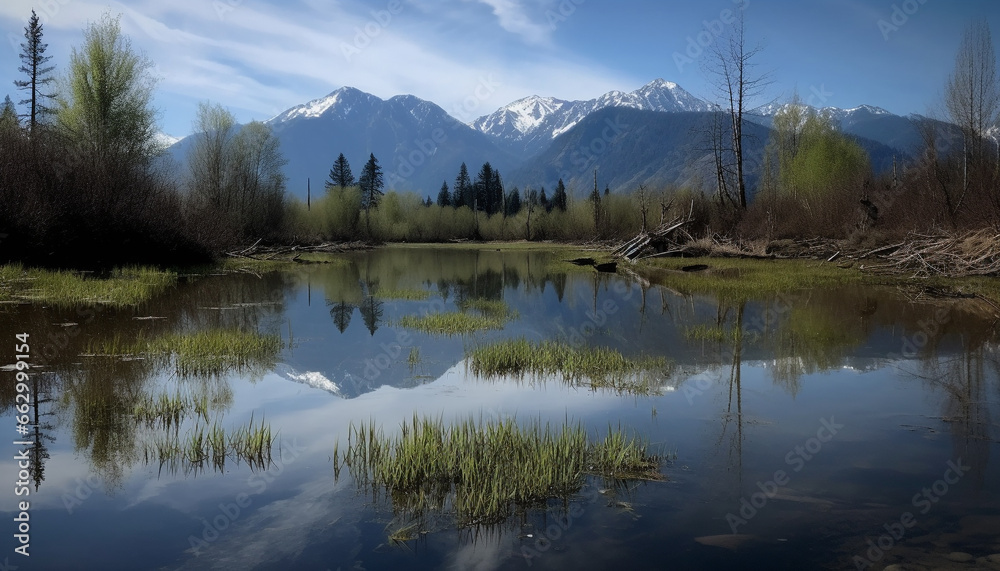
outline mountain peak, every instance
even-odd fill
[[[639,90],[648,88],[653,89],[659,89],[674,90],[679,88],[678,84],[668,81],[667,81],[662,78],[657,78],[647,84]]]
[[[344,86],[332,92],[325,96],[291,108],[271,119],[272,122],[279,122],[301,117],[306,118],[314,118],[322,116],[332,109],[342,109],[345,114],[358,103],[366,103],[382,102],[380,98],[350,86]]]

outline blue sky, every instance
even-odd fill
[[[658,77],[673,81],[700,98],[716,98],[696,43],[715,42],[715,31],[730,28],[720,18],[734,6],[733,0],[712,0],[704,2],[564,0],[309,0],[285,3],[261,0],[154,0],[127,2],[92,0],[4,0],[0,5],[0,94],[19,99],[12,82],[19,77],[16,44],[32,7],[40,14],[57,73],[64,69],[72,46],[82,43],[82,28],[108,10],[121,14],[123,30],[155,63],[159,81],[155,100],[163,132],[178,136],[188,135],[198,102],[207,100],[225,105],[242,121],[267,118],[348,84],[383,98],[406,92],[434,102],[466,122],[522,97],[534,94],[585,100],[615,89],[629,92]],[[795,90],[809,103],[842,107],[872,104],[899,114],[940,114],[942,93],[964,29],[972,19],[984,19],[1000,35],[1000,3],[995,0],[817,0],[805,1],[749,0],[745,9],[748,39],[763,46],[757,70],[771,73],[772,84],[758,103],[787,100]]]

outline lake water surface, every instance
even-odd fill
[[[0,306],[3,424],[11,428],[0,468],[8,487],[0,496],[6,550],[0,558],[22,569],[524,569],[881,569],[892,563],[920,564],[925,568],[998,568],[983,557],[1000,553],[1000,355],[995,314],[970,300],[920,301],[894,289],[843,288],[789,292],[763,299],[725,299],[656,285],[643,287],[620,275],[565,270],[559,252],[396,247],[349,255],[348,263],[291,266],[287,271],[188,276],[169,294],[134,309]],[[668,456],[660,467],[667,481],[610,483],[588,476],[580,493],[520,512],[501,526],[457,528],[448,513],[430,514],[414,527],[383,496],[375,499],[344,473],[334,478],[333,446],[345,446],[348,425],[372,421],[391,433],[416,413],[451,421],[471,418],[582,423],[594,436],[619,426],[648,440],[652,449]],[[661,355],[671,362],[650,396],[572,386],[559,378],[475,378],[466,365],[470,349],[492,341],[517,337],[614,348],[629,356]],[[136,403],[163,394],[197,395],[208,403],[210,421],[228,429],[264,420],[276,435],[271,465],[160,462],[154,443],[173,433],[181,441],[200,420],[189,418],[167,429],[135,420]],[[102,357],[89,350],[100,340],[145,338],[214,328],[230,328],[281,335],[281,353],[222,374],[179,374],[169,361]],[[396,324],[402,316],[451,311],[469,299],[503,300],[517,315],[503,329],[449,337],[403,329]],[[23,331],[32,340],[32,407],[41,421],[26,437],[15,433],[14,340]],[[19,502],[30,499],[30,558],[15,553]],[[19,449],[32,451],[30,496],[16,496]],[[426,300],[406,301],[377,294],[413,290],[430,292]],[[399,529],[411,530],[405,542],[388,539]]]

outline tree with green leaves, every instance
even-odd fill
[[[784,190],[795,196],[807,199],[817,197],[839,185],[860,186],[870,173],[869,157],[866,151],[856,142],[839,131],[828,114],[819,114],[811,111],[803,123],[795,152],[783,165],[780,177],[786,186]]]
[[[42,42],[43,28],[36,13],[33,9],[25,30],[25,43],[21,44],[22,51],[19,56],[23,64],[17,69],[28,77],[23,80],[17,80],[13,83],[19,88],[27,92],[28,96],[19,103],[29,106],[29,111],[24,116],[28,121],[29,132],[34,133],[35,127],[45,115],[52,110],[44,101],[55,98],[54,94],[43,92],[44,87],[55,79],[50,74],[55,67],[46,65],[52,56],[44,55],[48,45]]]
[[[357,183],[352,173],[350,166],[343,153],[340,153],[338,157],[333,164],[330,171],[328,181],[326,181],[325,186],[328,191],[338,187],[342,190],[348,187],[353,186]]]
[[[447,182],[448,181],[443,181],[442,185],[437,197],[437,202],[438,206],[445,207],[451,206],[452,204],[451,196]]]
[[[84,32],[85,43],[80,50],[74,48],[71,55],[66,85],[58,101],[57,123],[60,129],[79,150],[88,152],[100,164],[112,169],[122,165],[138,166],[147,164],[161,150],[156,138],[155,111],[152,106],[153,90],[155,83],[152,61],[133,49],[130,39],[122,33],[119,18],[105,14],[100,21],[91,24]]]
[[[198,108],[194,139],[188,158],[193,206],[209,213],[209,217],[227,220],[218,229],[220,239],[242,240],[262,237],[279,226],[284,209],[285,180],[282,168],[286,162],[280,152],[280,144],[268,125],[255,120],[237,131],[235,117],[228,110],[217,104],[201,103]]]
[[[469,206],[471,209],[474,205],[474,188],[465,163],[461,164],[460,170],[453,187],[453,203],[456,208],[463,206]]]
[[[361,192],[361,205],[366,215],[366,225],[369,236],[371,235],[370,216],[370,209],[378,206],[379,198],[383,196],[384,180],[382,169],[373,153],[370,153],[370,157],[364,167],[358,184]]]

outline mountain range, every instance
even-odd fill
[[[336,155],[344,153],[357,176],[371,153],[380,160],[388,189],[435,197],[443,181],[451,185],[463,161],[473,176],[487,160],[503,174],[505,187],[553,187],[561,177],[573,195],[585,195],[593,185],[593,171],[597,169],[600,186],[623,191],[634,190],[638,185],[699,184],[711,167],[711,149],[704,140],[716,106],[661,78],[631,92],[613,91],[587,101],[569,101],[535,95],[510,103],[465,125],[436,104],[410,95],[400,95],[385,100],[351,87],[340,88],[328,95],[291,108],[267,121],[279,140],[285,158],[289,192],[305,199],[307,183],[320,193]],[[844,133],[854,138],[868,151],[877,172],[891,168],[893,161],[915,156],[922,144],[918,116],[902,117],[876,107],[862,105],[853,109],[824,108]],[[747,115],[748,163],[759,165],[774,115],[784,106],[774,104],[756,108]],[[187,137],[170,146],[171,155],[183,164],[193,138]]]

